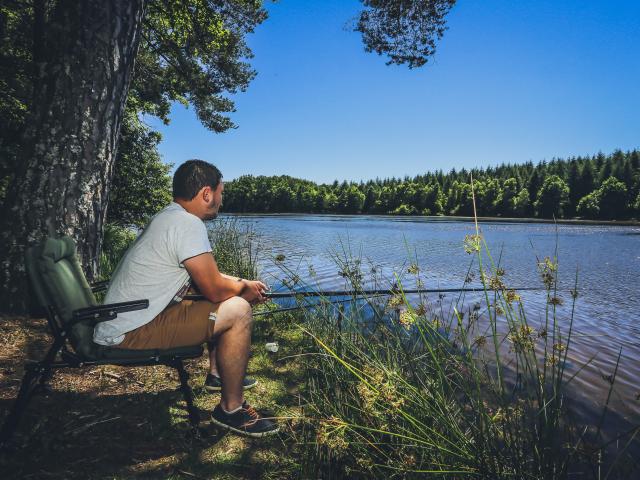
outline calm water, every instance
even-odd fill
[[[572,301],[569,289],[574,287],[577,271],[579,296],[576,302],[571,362],[573,370],[593,359],[574,381],[573,390],[579,398],[580,407],[588,410],[604,403],[609,386],[605,377],[613,373],[618,353],[622,352],[615,389],[612,398],[614,411],[606,421],[612,425],[618,422],[640,423],[640,299],[637,283],[640,272],[640,227],[622,226],[565,225],[487,222],[480,225],[494,259],[506,270],[505,283],[512,287],[541,287],[536,258],[557,256],[559,263],[559,289],[565,304],[557,309],[561,328],[568,327]],[[426,288],[462,287],[473,258],[463,250],[464,236],[475,232],[473,223],[447,219],[317,215],[286,215],[282,216],[242,216],[240,221],[249,223],[262,236],[261,277],[276,289],[282,289],[283,267],[295,271],[304,281],[327,288],[344,288],[344,281],[331,257],[350,250],[352,256],[362,258],[363,272],[374,266],[379,274],[393,282],[394,274],[404,275],[409,285],[413,277],[406,274],[407,266],[417,261]],[[527,292],[522,295],[530,324],[539,325],[544,321],[545,293]],[[273,259],[280,254],[287,256],[280,266]],[[456,300],[451,294],[444,299]]]

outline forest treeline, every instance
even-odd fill
[[[516,165],[506,164],[495,167],[432,172],[412,177],[370,180],[365,182],[334,182],[330,184],[320,184],[287,176],[242,176],[225,184],[224,211],[235,213],[326,213],[472,216],[473,212],[472,178],[478,216],[559,218],[616,219],[640,218],[640,151],[636,150],[625,152],[618,150],[609,155],[600,154]]]

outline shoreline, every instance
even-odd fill
[[[420,219],[444,222],[458,221],[467,222],[475,222],[474,217],[464,216],[443,216],[407,215],[375,214],[351,214],[329,213],[307,213],[297,212],[275,213],[264,213],[246,212],[242,213],[234,212],[223,212],[222,216],[249,217],[285,217],[308,216],[327,217],[364,218],[369,217],[387,219],[401,219],[405,220]],[[640,226],[640,220],[600,220],[578,219],[546,219],[527,217],[477,217],[479,222],[507,223],[533,223],[550,224],[608,226]]]

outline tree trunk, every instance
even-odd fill
[[[23,159],[7,195],[0,232],[0,311],[24,311],[27,303],[26,279],[23,259],[25,250],[48,235],[69,235],[76,241],[81,262],[90,281],[97,275],[109,185],[116,153],[117,141],[140,35],[145,0],[61,0],[55,5],[42,33],[42,64],[35,64],[36,77],[33,84],[38,85],[25,137]]]

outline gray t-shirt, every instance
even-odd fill
[[[212,250],[204,222],[177,203],[173,202],[154,217],[128,250],[113,274],[104,304],[145,299],[149,299],[149,308],[139,311],[120,313],[116,319],[99,323],[94,330],[94,341],[99,344],[108,346],[120,344],[124,339],[124,334],[148,323],[169,305],[174,298],[184,293],[190,284],[190,278],[182,262],[187,259]]]

